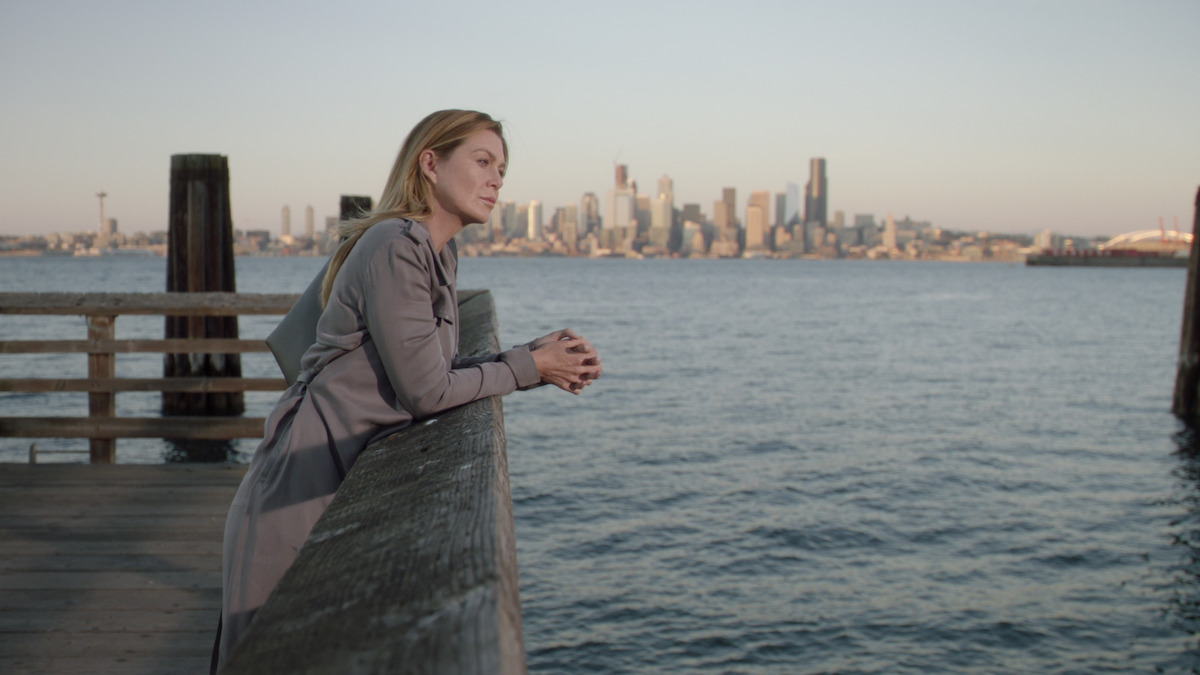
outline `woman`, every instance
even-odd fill
[[[457,359],[456,256],[449,240],[469,224],[486,222],[497,200],[507,165],[507,148],[500,124],[484,113],[448,109],[429,115],[410,132],[397,158],[377,210],[340,228],[344,241],[333,256],[321,291],[324,309],[317,326],[317,339],[303,356],[300,375],[267,418],[265,436],[236,495],[227,520],[224,543],[222,628],[218,635],[219,661],[225,661],[257,611],[288,567],[362,449],[372,441],[446,409],[483,398],[549,383],[576,394],[602,373],[601,360],[591,343],[567,328],[496,355]]]

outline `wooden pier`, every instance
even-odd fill
[[[207,672],[221,602],[221,550],[225,516],[246,467],[238,465],[201,465],[5,464],[0,470],[0,630],[0,674],[193,674]]]

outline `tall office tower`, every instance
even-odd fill
[[[524,228],[520,227],[518,212],[518,208],[515,202],[511,200],[506,200],[501,203],[500,207],[502,211],[501,222],[504,235],[509,238],[514,238],[520,235]]]
[[[559,223],[559,235],[561,240],[568,248],[573,249],[577,247],[579,236],[579,210],[577,204],[569,204],[562,208],[562,217]]]
[[[774,227],[785,227],[787,222],[786,210],[787,206],[786,193],[776,193],[775,198],[775,214]]]
[[[531,241],[540,241],[543,237],[543,215],[542,203],[538,200],[531,200],[528,207],[528,223],[527,238]]]
[[[582,197],[580,202],[581,220],[583,227],[582,233],[585,235],[600,229],[601,223],[599,201],[596,195],[591,192],[586,192]]]
[[[766,208],[752,202],[747,206],[745,234],[745,250],[762,250],[765,246],[765,234],[768,220]],[[762,192],[769,199],[769,192]],[[760,194],[756,191],[755,195]]]
[[[754,206],[759,207],[762,213],[764,229],[769,222],[770,207],[771,195],[769,191],[753,191],[750,196],[747,203],[747,214],[749,214],[749,207]],[[747,224],[749,220],[749,215],[747,215]]]
[[[635,194],[633,190],[627,187],[611,189],[608,194],[607,212],[604,222],[605,229],[628,227],[634,223],[636,206],[635,201]]]
[[[285,237],[290,235],[291,231],[290,220],[290,207],[285,204],[282,209],[281,236]]]
[[[627,165],[623,164],[619,164],[615,166],[615,185],[614,187],[619,189],[629,187]]]
[[[828,227],[832,229],[840,229],[844,227],[845,223],[845,216],[843,211],[839,210],[834,212],[834,216]]]
[[[666,192],[653,199],[650,206],[649,244],[664,248],[668,246],[673,219],[673,207]]]
[[[486,227],[486,239],[495,243],[498,241],[498,237],[503,234],[503,225],[502,221],[504,209],[501,203],[491,210]]]
[[[637,230],[639,234],[646,232],[650,226],[651,218],[650,209],[651,199],[649,195],[637,195],[635,191],[635,218],[637,225]]]
[[[314,223],[314,210],[312,206],[308,205],[305,212],[305,235],[309,240],[313,239],[315,230]]]
[[[787,182],[785,191],[787,203],[785,209],[785,216],[784,225],[791,225],[799,221],[800,188],[796,183]]]
[[[681,220],[686,221],[690,220],[696,223],[700,223],[704,222],[704,217],[700,205],[695,203],[686,203],[682,205],[681,214]]]
[[[893,216],[890,212],[886,218],[883,236],[883,245],[889,250],[898,249],[898,240],[897,227]]]
[[[827,207],[828,197],[827,192],[826,163],[824,158],[813,158],[810,162],[810,179],[806,188],[806,199],[805,222],[810,223],[816,222],[824,226],[827,222]]]
[[[719,230],[729,227],[728,211],[723,200],[715,200],[713,207],[714,216],[713,219],[713,226]]]
[[[674,198],[673,181],[668,175],[664,174],[658,181],[658,196],[661,197],[665,196],[671,204],[673,209],[674,203]]]
[[[725,203],[727,224],[728,227],[735,227],[738,223],[736,216],[736,188],[723,188],[723,194],[722,201]]]

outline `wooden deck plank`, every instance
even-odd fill
[[[6,516],[0,527],[0,672],[39,673],[195,673],[207,670],[220,602],[220,553],[225,514],[246,467],[223,465],[162,465],[0,464],[0,512]]]

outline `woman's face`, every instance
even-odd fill
[[[439,210],[460,220],[462,226],[486,222],[497,201],[506,166],[503,143],[498,135],[490,130],[482,130],[470,136],[461,143],[446,157],[439,157],[430,153],[432,162],[426,173],[432,182],[435,212]]]

